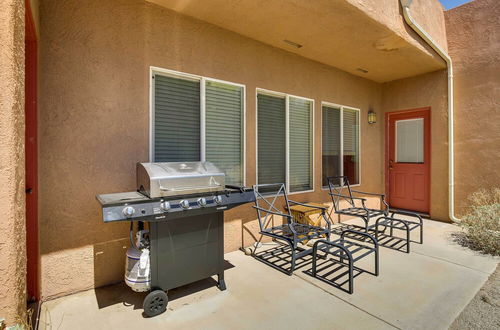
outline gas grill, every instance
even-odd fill
[[[151,290],[144,300],[144,312],[150,317],[164,312],[169,301],[165,292],[170,289],[200,280],[218,274],[218,286],[220,290],[225,290],[223,259],[223,211],[255,200],[253,190],[249,188],[225,185],[225,174],[210,162],[172,162],[170,163],[137,163],[137,191],[111,194],[104,194],[96,196],[102,207],[104,222],[130,221],[138,223],[137,243],[131,241],[133,246],[127,254],[129,264],[125,278],[128,285],[137,291]],[[149,231],[144,229],[144,222],[149,223]]]

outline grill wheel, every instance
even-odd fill
[[[144,312],[148,317],[152,317],[163,313],[166,309],[168,302],[168,298],[166,293],[162,290],[154,290],[147,295],[144,300],[143,305]]]

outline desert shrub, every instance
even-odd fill
[[[465,237],[466,243],[469,247],[494,255],[500,255],[500,188],[482,189],[470,195],[469,200],[471,204],[467,213],[462,219],[459,224],[465,229]]]

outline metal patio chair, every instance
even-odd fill
[[[275,241],[284,243],[282,246],[275,249],[265,250],[261,253],[257,253],[258,241],[252,256],[265,263],[291,276],[297,267],[297,260],[312,254],[313,249],[299,246],[299,243],[313,239],[322,238],[330,239],[331,223],[327,216],[327,207],[322,207],[314,205],[310,205],[289,200],[286,191],[285,185],[281,183],[277,184],[266,184],[254,185],[255,203],[254,207],[257,212],[261,235],[270,237]],[[326,225],[325,227],[319,226],[315,226],[308,224],[298,223],[290,213],[290,205],[301,205],[322,210],[321,214]],[[279,203],[284,203],[284,207],[280,208],[276,205]],[[282,218],[276,221],[275,216]],[[298,266],[303,266],[307,262],[304,262]],[[284,265],[291,264],[288,268]]]
[[[363,228],[367,233],[369,229],[369,222],[371,218],[388,215],[389,206],[385,199],[385,195],[383,194],[363,192],[351,189],[347,176],[333,176],[327,178],[329,189],[329,193],[331,197],[334,209],[333,210],[336,214],[352,216],[360,218],[365,222],[365,227],[355,226],[353,227]],[[352,193],[371,196],[379,196],[382,202],[385,206],[385,210],[379,209],[372,209],[365,206],[366,199],[361,197],[355,197]],[[341,208],[340,203],[344,199],[348,204],[348,208]],[[359,203],[355,204],[357,200]]]
[[[372,233],[378,241],[378,245],[401,251],[410,252],[410,242],[423,244],[423,218],[418,214],[413,212],[390,209],[389,205],[385,199],[385,194],[363,192],[351,189],[347,176],[336,176],[327,178],[334,209],[333,210],[336,214],[347,215],[361,218],[365,224],[364,228],[353,224],[346,228],[359,228]],[[353,196],[353,193],[370,196],[378,196],[385,207],[382,209],[377,209],[367,208],[365,204],[366,200],[365,198]],[[420,237],[419,241],[412,241],[410,237],[411,233],[414,229],[419,229],[420,233]],[[394,236],[394,230],[402,231],[406,234],[404,238]],[[349,207],[345,208],[341,208],[339,203],[343,200],[347,201]],[[340,228],[335,228],[334,231],[339,234],[346,229]],[[370,226],[370,219],[376,219],[375,223]],[[411,219],[400,218],[401,215],[413,218]],[[383,227],[382,231],[379,227]],[[389,233],[385,232],[389,229]]]

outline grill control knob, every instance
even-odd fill
[[[128,206],[124,208],[123,211],[122,211],[125,217],[130,217],[134,215],[135,214],[135,210],[132,206]]]
[[[180,202],[180,206],[184,209],[188,209],[190,205],[189,206],[189,201],[187,200],[181,200]]]
[[[202,197],[203,198],[199,198],[198,201],[197,201],[200,206],[203,207],[207,205],[207,203],[206,199]]]
[[[169,211],[171,207],[169,202],[168,201],[164,201],[160,203],[160,208],[164,211]]]
[[[219,205],[222,204],[222,197],[219,195],[216,196],[215,195],[213,199],[215,203]]]

